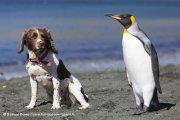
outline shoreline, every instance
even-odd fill
[[[149,112],[143,115],[139,116],[134,116],[132,115],[136,109],[135,100],[132,89],[129,87],[128,82],[126,76],[125,70],[117,71],[110,71],[91,73],[76,73],[72,75],[79,79],[82,84],[84,88],[85,93],[89,96],[91,108],[84,110],[78,110],[78,104],[69,108],[64,105],[58,110],[51,110],[51,103],[42,103],[47,100],[45,92],[43,88],[39,86],[37,103],[35,108],[31,110],[28,110],[23,107],[29,103],[31,94],[30,90],[29,77],[18,78],[14,78],[10,80],[1,80],[0,85],[0,97],[1,101],[0,112],[0,117],[2,117],[2,120],[9,120],[13,118],[15,120],[20,120],[26,118],[44,119],[50,120],[59,118],[57,119],[88,120],[115,120],[119,119],[126,120],[137,120],[141,119],[146,120],[162,120],[160,119],[169,120],[178,120],[180,117],[180,70],[180,66],[168,65],[160,68],[160,81],[163,94],[159,94],[159,99],[162,107],[159,111]]]
[[[72,64],[72,61],[65,62],[66,66],[71,72],[71,73],[75,74],[94,73],[104,72],[111,71],[123,71],[125,70],[125,66],[123,61],[121,60],[115,60],[113,61],[107,60],[103,62],[99,61],[92,61],[87,63],[87,61],[80,62],[78,61],[74,61]],[[7,66],[0,66],[1,71],[0,72],[0,81],[7,80],[18,79],[26,77],[28,77],[28,74],[25,67],[25,64],[17,64],[19,65]],[[160,64],[160,69],[165,67],[168,66],[175,66],[180,67],[180,64]],[[81,66],[81,69],[79,69],[79,66]],[[105,64],[108,62],[110,64]],[[84,66],[81,65],[84,64]],[[16,69],[16,71],[13,70]]]

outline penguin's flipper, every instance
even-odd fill
[[[139,28],[139,32],[135,33],[131,31],[131,33],[129,33],[135,37],[140,40],[143,45],[145,50],[149,55],[150,57],[151,55],[151,43],[148,37],[145,33],[145,32],[140,29]]]
[[[151,44],[143,44],[145,50],[151,57],[151,46],[150,48]]]
[[[155,49],[148,37],[144,31],[139,28],[139,31],[138,32],[134,32],[132,29],[129,33],[141,41],[143,45],[146,52],[151,56],[152,68],[153,73],[156,86],[156,87],[160,94],[161,92],[162,94],[161,86],[160,88],[159,75],[159,66],[158,57]]]
[[[160,88],[159,75],[159,66],[158,57],[155,49],[153,45],[151,45],[151,58],[153,73],[155,82],[157,90],[160,92],[158,93],[162,93],[161,86]]]
[[[148,38],[144,32],[144,36],[142,35],[140,36],[144,39],[139,38],[141,37],[139,36],[132,35],[141,41],[143,45],[145,50],[151,57],[152,69],[153,73],[156,86],[156,87],[160,94],[161,92],[162,94],[161,86],[160,88],[159,75],[159,66],[158,57],[155,49],[153,45]]]

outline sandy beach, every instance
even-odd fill
[[[51,110],[51,103],[45,103],[46,99],[47,100],[45,92],[43,88],[39,86],[38,94],[38,98],[37,103],[35,108],[31,110],[28,110],[24,108],[30,101],[30,86],[28,77],[9,80],[10,81],[1,80],[0,85],[0,98],[1,102],[0,109],[0,114],[1,120],[11,120],[9,119],[18,120],[28,120],[32,119],[45,120],[45,119],[50,120],[58,119],[67,120],[163,120],[179,120],[180,116],[180,66],[169,65],[161,68],[160,76],[160,80],[163,93],[159,95],[159,99],[161,103],[161,107],[159,111],[150,112],[140,116],[136,116],[132,115],[136,108],[133,92],[129,86],[127,81],[125,71],[111,71],[96,73],[84,73],[74,74],[80,81],[83,84],[85,91],[89,96],[91,108],[84,110],[78,110],[79,105],[77,104],[69,108],[67,106],[63,106],[58,110]]]

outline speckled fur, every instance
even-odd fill
[[[28,59],[26,66],[26,68],[30,77],[31,91],[31,99],[30,103],[25,108],[30,109],[34,108],[36,102],[37,96],[38,83],[41,83],[42,85],[45,89],[47,93],[49,100],[53,100],[53,104],[51,109],[59,109],[61,104],[66,104],[69,106],[75,104],[77,100],[81,105],[82,106],[78,109],[85,109],[89,107],[89,103],[86,101],[88,100],[87,95],[84,94],[82,86],[79,81],[78,79],[77,79],[73,76],[71,74],[66,68],[62,61],[63,60],[58,59],[57,55],[57,50],[55,49],[53,41],[51,37],[50,32],[45,29],[35,28],[28,30],[28,32],[24,32],[23,35],[18,53],[22,52],[24,48],[24,43],[27,47],[27,49],[29,56],[31,59]],[[32,59],[36,59],[37,57],[34,51],[33,50],[42,48],[46,47],[48,47],[44,49],[48,51],[46,56],[41,59],[41,60],[50,62],[52,66],[48,66],[41,64],[37,63],[30,60]],[[39,55],[42,55],[42,53],[38,52]],[[32,41],[33,38],[33,43]]]

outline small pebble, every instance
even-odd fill
[[[4,105],[3,103],[2,107],[6,107],[5,103]]]

